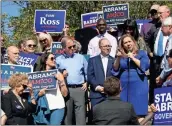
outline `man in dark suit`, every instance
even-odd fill
[[[159,75],[161,71],[161,67],[160,66],[162,59],[163,56],[165,51],[165,47],[167,42],[168,37],[164,36],[163,35],[161,31],[161,27],[162,21],[166,18],[170,16],[170,8],[168,6],[164,5],[163,5],[159,7],[157,11],[158,12],[159,22],[156,22],[158,23],[152,25],[152,26],[145,37],[145,42],[147,43],[148,53],[150,57],[150,80],[149,101],[151,105],[154,101],[154,88],[158,87],[156,85],[155,79],[159,76]],[[155,74],[153,74],[154,72]],[[156,70],[156,73],[155,72]]]
[[[104,91],[108,96],[108,98],[104,101],[99,104],[96,105],[93,109],[93,124],[98,125],[139,125],[136,114],[135,114],[133,106],[129,103],[121,101],[119,96],[120,92],[120,83],[119,79],[116,78],[111,76],[112,77],[107,77],[104,84]]]
[[[101,51],[100,55],[94,57],[89,59],[87,75],[88,79],[88,84],[90,84],[90,95],[91,103],[92,107],[97,104],[104,100],[105,98],[104,89],[103,84],[106,78],[107,77],[112,75],[111,72],[112,67],[114,62],[114,58],[108,54],[111,52],[111,47],[112,47],[108,39],[104,38],[101,38],[99,42],[99,47]]]

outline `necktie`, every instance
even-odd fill
[[[162,56],[163,54],[163,35],[161,30],[160,33],[158,44],[157,54],[158,56]]]

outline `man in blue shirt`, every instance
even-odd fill
[[[66,77],[66,80],[69,91],[69,96],[67,97],[66,104],[67,109],[66,113],[65,122],[66,125],[72,125],[73,123],[73,110],[74,108],[76,125],[86,125],[86,115],[85,96],[85,92],[87,89],[87,83],[86,85],[87,77],[87,66],[88,64],[84,56],[83,55],[74,53],[75,46],[76,46],[73,41],[70,37],[65,37],[64,41],[62,43],[62,47],[64,50],[64,54],[56,58],[57,68],[63,72],[64,77]]]

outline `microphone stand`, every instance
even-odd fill
[[[128,79],[127,92],[127,103],[129,100],[129,91],[130,79],[130,60],[132,59],[128,58]]]

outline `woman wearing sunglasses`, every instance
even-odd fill
[[[2,109],[5,113],[7,117],[6,125],[26,125],[30,124],[29,121],[29,114],[34,113],[36,109],[36,103],[33,92],[32,87],[29,83],[27,75],[23,74],[15,74],[11,76],[8,81],[9,85],[11,88],[8,92],[8,93],[3,96],[2,103]],[[28,87],[29,91],[29,94],[31,98],[31,102],[27,102],[29,101],[25,99],[23,95],[23,91]]]
[[[53,41],[53,40],[50,34],[42,32],[40,33],[39,33],[37,37],[38,39],[38,46],[39,52],[43,53],[46,52],[50,52],[51,50],[51,44]]]
[[[37,45],[36,44],[34,40],[29,38],[27,38],[24,40],[23,41],[24,52],[29,53],[34,53],[36,50]]]
[[[126,19],[128,20],[124,21],[124,26],[123,35],[126,34],[128,34],[132,36],[136,41],[136,45],[139,50],[143,50],[147,51],[147,49],[146,44],[144,40],[139,33],[139,32],[136,21],[131,19]]]
[[[64,111],[65,105],[64,98],[62,97],[66,97],[68,93],[68,92],[64,79],[63,75],[59,72],[58,72],[56,76],[57,80],[58,78],[57,89],[51,90],[46,90],[45,94],[48,104],[50,111],[49,120],[47,117],[47,121],[50,123],[47,125],[60,125],[63,119],[65,110]],[[53,54],[49,53],[45,53],[40,57],[40,61],[41,65],[40,65],[38,70],[38,67],[36,71],[48,71],[54,69],[56,69],[55,56]]]

